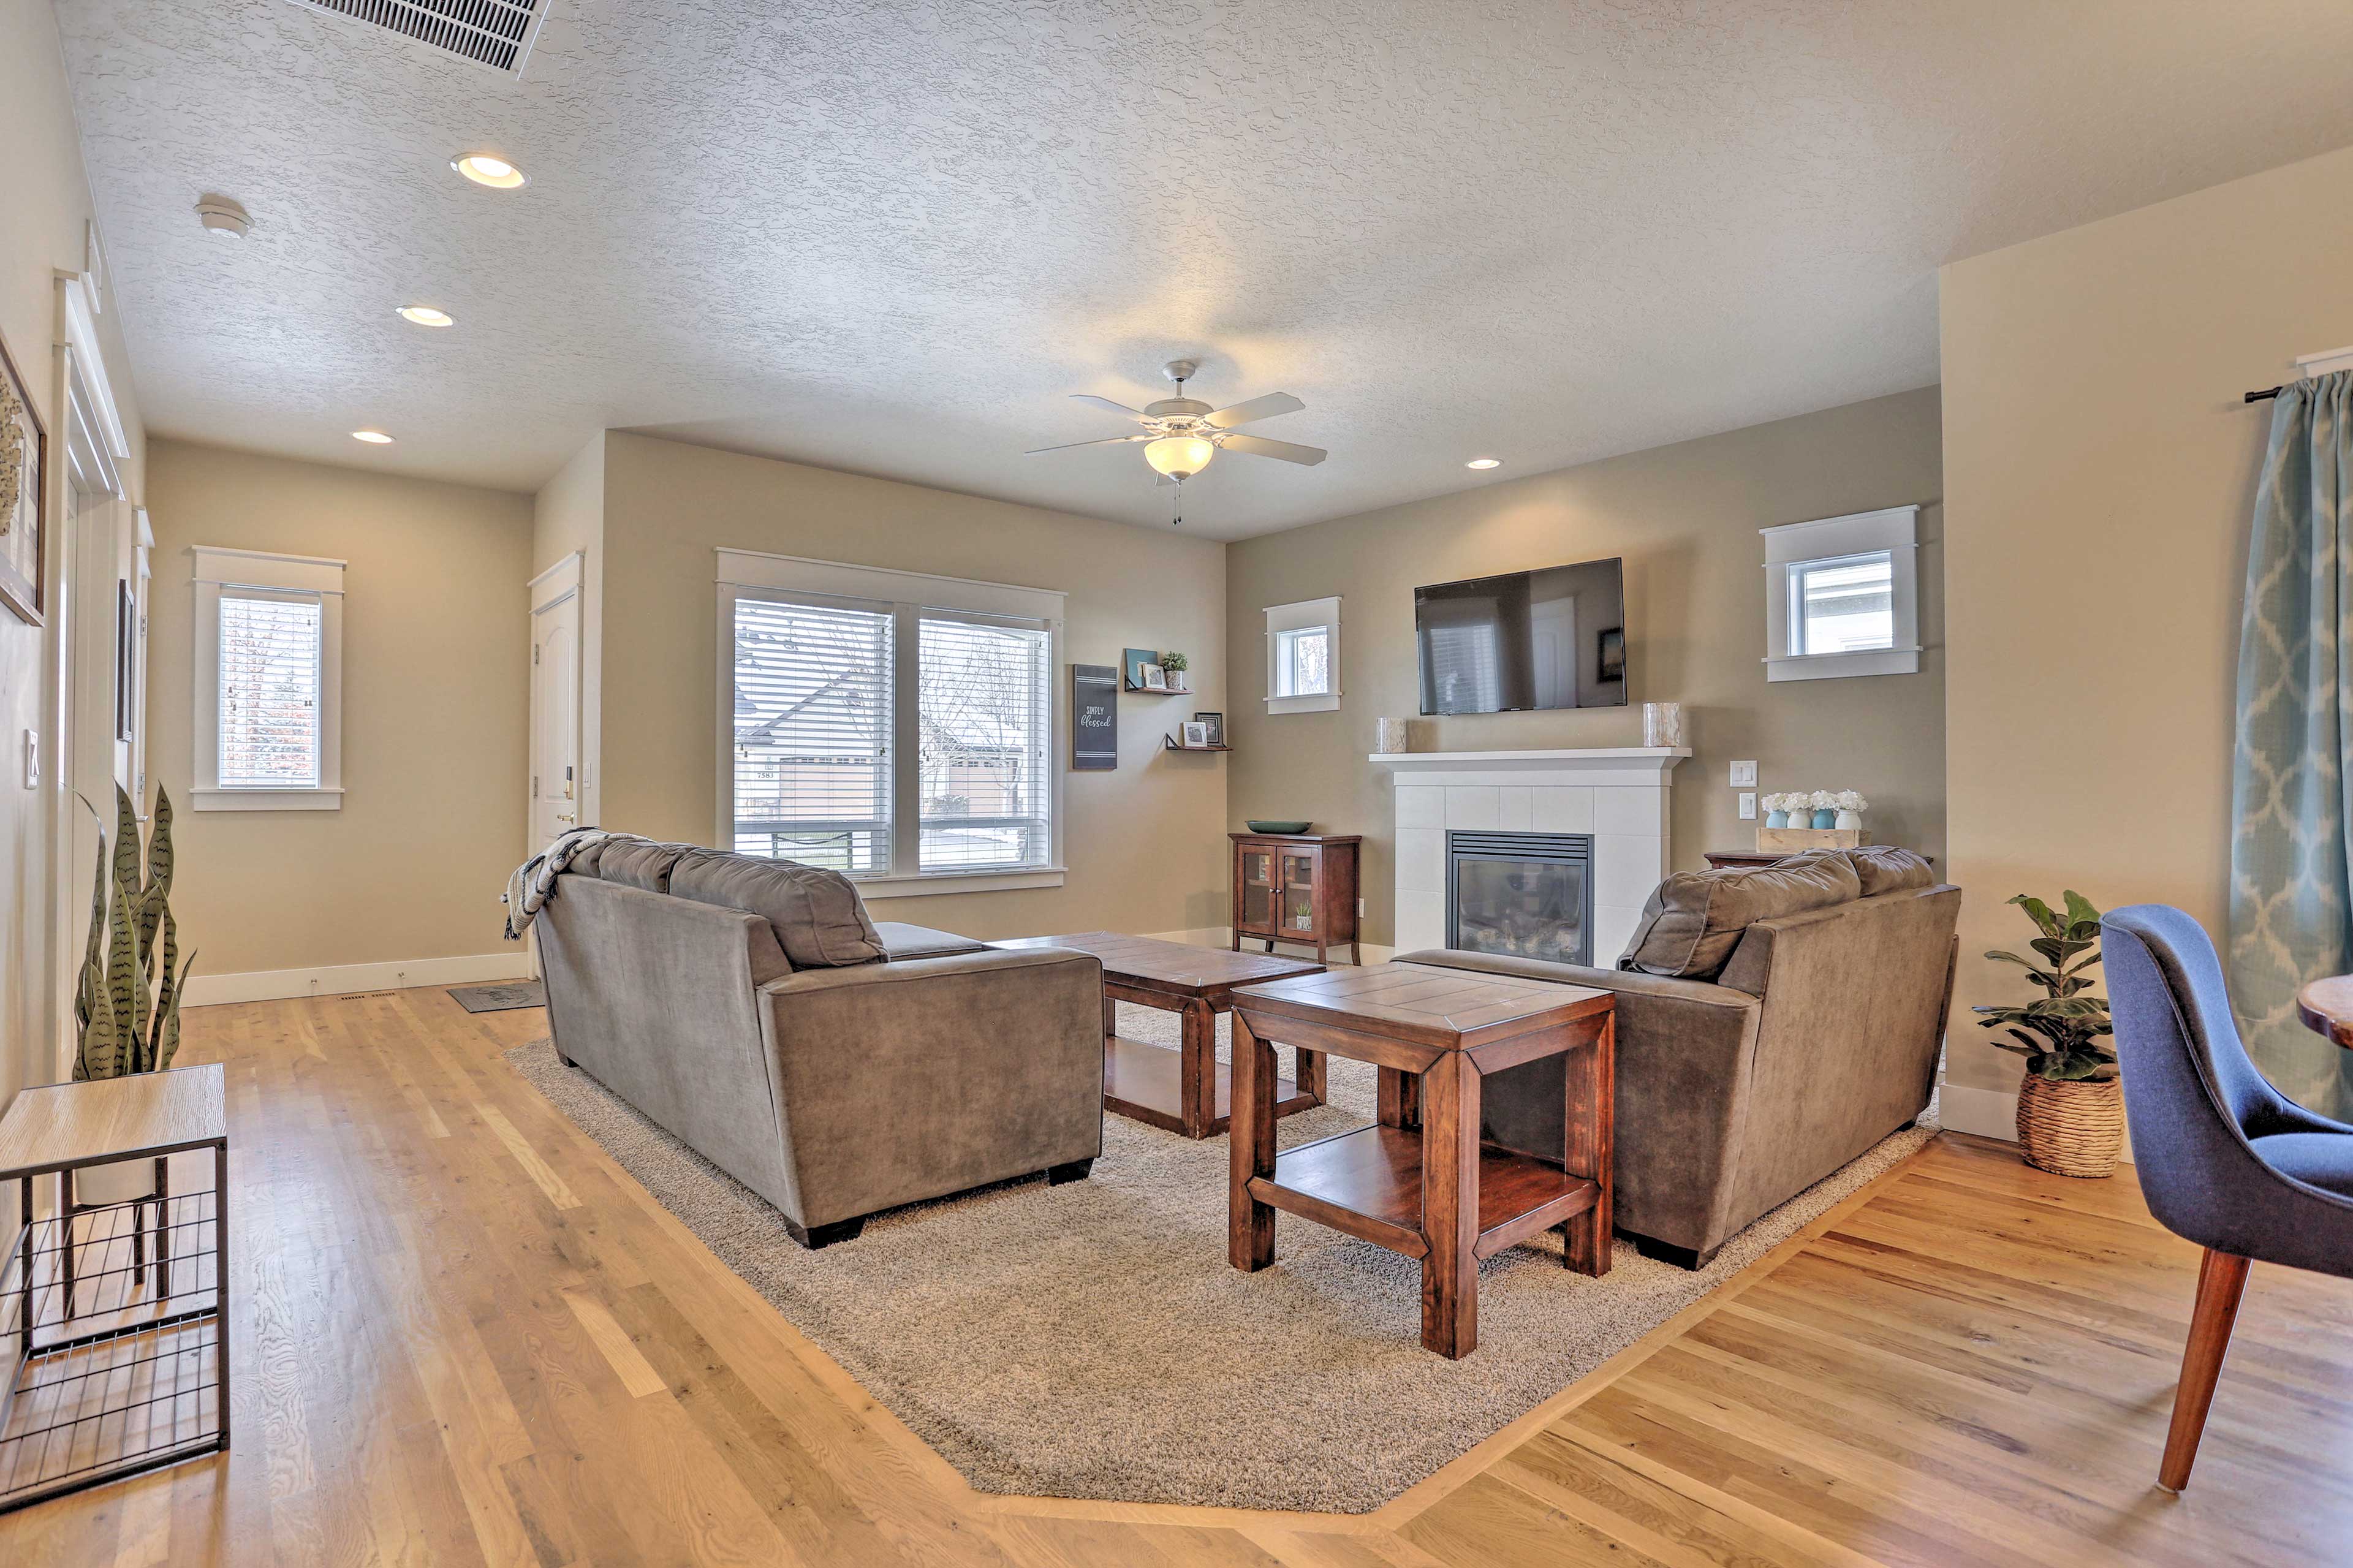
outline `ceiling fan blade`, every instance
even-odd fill
[[[1298,397],[1283,393],[1271,393],[1215,412],[1206,416],[1205,423],[1216,428],[1229,428],[1279,415],[1301,410],[1305,406]]]
[[[1237,434],[1224,437],[1219,444],[1225,448],[1310,466],[1321,463],[1328,456],[1324,450],[1305,446],[1279,441],[1245,434]]]
[[[1062,444],[1043,448],[1029,449],[1025,455],[1039,455],[1042,453],[1104,444],[1124,444],[1147,438],[1141,435],[1100,438],[1074,443]]]
[[[1092,395],[1071,395],[1072,400],[1084,402],[1107,410],[1140,419],[1143,416],[1140,411],[1117,403],[1110,399]]]

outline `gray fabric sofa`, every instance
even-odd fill
[[[1039,1172],[1056,1182],[1082,1178],[1102,1149],[1103,990],[1100,961],[1069,950],[1003,951],[918,926],[869,923],[853,893],[829,930],[811,930],[807,899],[780,902],[750,858],[662,845],[702,875],[678,871],[678,886],[765,907],[795,929],[781,934],[770,915],[672,891],[670,868],[634,847],[627,869],[617,853],[609,881],[590,856],[563,874],[535,922],[554,1047],[567,1064],[585,1071],[776,1205],[804,1247],[853,1237],[871,1213]],[[796,967],[786,950],[844,960]]]
[[[1663,975],[1445,950],[1400,954],[1399,962],[1547,979],[1608,989],[1618,994],[1615,1140],[1616,1224],[1644,1253],[1696,1268],[1749,1223],[1916,1119],[1930,1100],[1951,994],[1960,889],[1931,883],[1746,923],[1718,972],[1707,979]],[[1527,1064],[1488,1079],[1482,1102],[1482,1135],[1500,1145],[1557,1162],[1561,1150],[1564,1084],[1557,1058]]]

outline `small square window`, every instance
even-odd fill
[[[1320,696],[1330,693],[1330,627],[1318,626],[1299,627],[1277,634],[1276,697]]]
[[[1893,593],[1893,561],[1890,552],[1878,552],[1792,564],[1789,570],[1792,646],[1788,652],[1801,656],[1885,650],[1895,646]]]

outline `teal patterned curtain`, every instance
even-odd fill
[[[2253,512],[2238,672],[2229,959],[2232,996],[2250,1054],[2282,1091],[2323,1115],[2353,1121],[2353,1055],[2303,1027],[2295,1016],[2294,994],[2309,978],[2353,972],[2353,872],[2348,872],[2346,746],[2353,735],[2353,646],[2345,620],[2353,611],[2353,371],[2285,385],[2276,400]]]

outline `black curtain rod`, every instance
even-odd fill
[[[2276,385],[2270,388],[2247,392],[2242,400],[2247,404],[2274,399],[2284,390],[2284,386]]]

